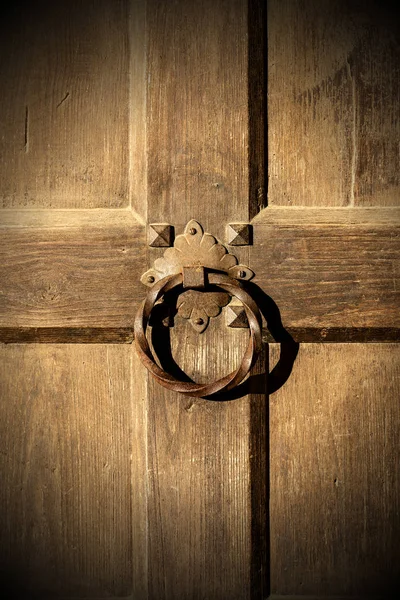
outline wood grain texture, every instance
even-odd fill
[[[210,0],[200,3],[195,0],[184,0],[168,3],[163,0],[148,0],[148,82],[147,99],[148,213],[149,223],[162,221],[183,225],[192,218],[199,219],[206,228],[217,225],[216,235],[223,236],[225,223],[233,220],[247,220],[249,215],[248,133],[248,36],[247,3],[242,0]],[[212,219],[218,209],[218,220]]]
[[[206,598],[212,600],[251,598],[256,589],[260,590],[265,580],[265,557],[262,553],[263,536],[265,531],[265,478],[259,474],[265,464],[265,436],[251,437],[254,432],[265,431],[265,397],[263,392],[252,395],[252,403],[246,396],[231,402],[212,402],[200,399],[188,398],[170,392],[159,386],[150,378],[148,386],[148,472],[149,598],[181,599],[192,598]],[[204,334],[200,338],[187,321],[179,320],[172,333],[174,356],[179,366],[191,377],[198,381],[215,379],[225,374],[239,364],[247,341],[247,331],[221,329],[222,315],[212,321]],[[262,360],[258,367],[259,371],[265,372]],[[215,341],[223,336],[223,346]]]
[[[350,54],[348,60],[354,88],[354,108],[355,116],[354,149],[355,153],[354,168],[354,201],[355,205],[391,206],[400,206],[400,156],[398,144],[400,132],[400,30],[397,7],[394,2],[388,1],[369,0],[363,4],[361,13],[365,32]]]
[[[146,113],[147,107],[147,62],[146,39],[147,34],[146,21],[146,0],[129,0],[129,49],[130,53],[129,72],[129,189],[130,206],[137,214],[142,216],[145,222],[147,213],[147,204],[145,200],[147,196],[147,170],[146,125],[147,117]]]
[[[132,328],[136,307],[146,293],[138,280],[145,269],[145,231],[143,226],[137,223],[129,211],[92,211],[44,211],[6,211],[0,242],[1,250],[0,273],[0,328],[51,328],[55,334],[56,328]]]
[[[346,59],[360,32],[347,18],[345,0],[337,1],[324,0],[320,2],[309,0],[300,3],[289,0],[271,0],[268,4],[268,165],[269,178],[268,205],[284,205],[343,206],[351,202],[353,127],[352,83]]]
[[[301,328],[285,327],[287,333],[292,337],[295,342],[304,343],[313,343],[318,342],[327,343],[331,342],[356,343],[361,343],[378,342],[383,343],[400,342],[400,328],[368,327],[318,327],[314,328],[310,327]],[[266,327],[263,331],[263,342],[274,342],[275,339]],[[108,334],[116,337],[115,333],[111,332]]]
[[[268,598],[268,600],[321,600],[321,596],[309,595],[287,595],[271,594]],[[351,596],[351,600],[387,600],[387,596],[381,595],[374,595],[372,596],[368,594],[368,596]],[[349,596],[331,596],[323,595],[324,600],[349,600]]]
[[[148,593],[149,587],[149,570],[148,565],[149,549],[149,537],[148,533],[149,525],[148,496],[148,446],[147,442],[148,432],[148,374],[144,373],[144,369],[134,348],[132,346],[129,353],[130,363],[130,380],[128,384],[128,374],[126,370],[123,376],[124,385],[130,385],[131,393],[131,425],[132,429],[131,446],[132,450],[131,457],[131,490],[130,505],[132,525],[132,549],[130,558],[132,566],[132,600],[151,600]]]
[[[270,398],[270,478],[271,572],[272,592],[277,594],[361,597],[389,597],[399,587],[400,575],[398,541],[400,533],[400,494],[399,459],[400,409],[399,405],[400,345],[376,345],[310,344],[301,346],[290,380]],[[277,360],[279,347],[271,344],[271,368]]]
[[[281,312],[284,325],[288,327],[329,329],[334,327],[361,328],[398,328],[400,315],[399,276],[400,241],[399,232],[399,214],[397,210],[362,210],[359,215],[357,210],[307,210],[306,214],[302,211],[294,209],[271,210],[267,208],[254,222],[254,247],[251,251],[250,266],[256,274],[255,282],[276,302]]]
[[[249,34],[253,48],[261,46],[256,34],[259,22],[250,27],[247,0],[197,2],[185,0],[168,3],[158,0],[148,0],[147,173],[148,221],[166,221],[174,225],[177,235],[191,218],[199,220],[206,230],[224,240],[226,223],[248,219],[255,206],[249,198],[249,189],[256,189],[262,180],[263,164],[250,163],[249,139],[260,149],[263,128],[254,117],[249,128],[249,95],[258,100],[257,113],[262,105],[259,82],[254,81],[250,91],[248,72],[261,62],[259,55],[249,64]],[[182,397],[159,386],[150,378],[148,385],[148,410],[147,414],[149,483],[148,504],[148,597],[174,600],[192,598],[245,600],[264,588],[266,576],[265,541],[265,492],[263,438],[251,440],[252,432],[265,430],[264,394],[245,396],[233,402],[213,402]],[[176,322],[172,331],[177,363],[196,381],[209,380],[231,371],[241,358],[248,332],[227,330],[222,316],[212,320],[206,333],[199,336],[187,322]],[[169,344],[164,338],[160,351],[165,354]],[[238,252],[241,260],[246,261],[248,250]]]
[[[266,24],[267,8],[265,0],[248,0],[248,104],[249,116],[248,120],[249,140],[248,162],[249,174],[249,187],[248,191],[249,203],[249,218],[253,217],[267,204],[266,178],[268,153],[267,144],[267,96],[266,92],[267,86],[267,29]]]
[[[13,327],[0,327],[0,342],[5,343],[84,343],[92,344],[101,343],[132,343],[134,339],[134,334],[133,327],[68,327],[64,326],[56,327],[25,327],[15,326]]]
[[[132,420],[130,373],[131,348],[127,346],[76,345],[72,346],[44,345],[0,346],[0,414],[0,468],[2,485],[0,491],[0,520],[1,588],[7,597],[93,597],[126,596],[132,592],[131,485]]]
[[[20,1],[8,5],[2,15],[1,27],[2,59],[0,63],[1,100],[0,151],[1,205],[8,207],[119,207],[128,205],[128,114],[129,74],[127,0],[92,0],[84,3],[77,1],[53,3],[47,0],[37,0],[29,3]]]
[[[342,206],[358,204],[373,205],[399,205],[399,156],[397,143],[400,131],[399,92],[400,39],[395,3],[370,0],[361,3],[357,0],[332,0],[296,2],[289,0],[272,0],[268,3],[269,63],[268,79],[269,175],[269,205],[287,205]]]

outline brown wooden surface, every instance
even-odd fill
[[[388,596],[398,588],[400,576],[398,557],[400,485],[399,468],[400,404],[400,357],[398,345],[362,344],[309,344],[301,346],[291,377],[287,384],[270,397],[270,472],[271,581],[273,593],[324,596]],[[279,346],[271,345],[270,368],[277,361]]]
[[[83,341],[88,339],[88,331],[92,330],[95,341],[132,341],[133,316],[147,289],[138,282],[140,274],[165,250],[149,248],[146,262],[146,229],[129,210],[107,211],[2,211],[1,263],[0,332],[2,341]],[[273,298],[280,308],[285,327],[297,330],[297,341],[309,341],[313,330],[358,328],[364,339],[374,339],[366,332],[376,330],[382,340],[394,338],[390,331],[399,327],[399,256],[399,210],[394,208],[364,209],[309,209],[267,208],[254,219],[254,247],[238,251],[256,273],[256,283]]]
[[[126,371],[123,377],[124,384],[130,386],[131,392],[131,455],[131,518],[132,525],[131,530],[132,543],[131,564],[132,581],[131,596],[135,600],[150,600],[149,591],[149,571],[148,567],[149,551],[149,537],[148,533],[149,519],[148,501],[149,493],[148,481],[149,475],[148,446],[147,442],[148,430],[148,375],[143,373],[143,367],[133,347],[130,348],[130,361],[129,384]]]
[[[0,63],[1,98],[0,151],[1,204],[6,207],[119,207],[128,205],[128,181],[129,169],[128,146],[128,117],[129,71],[127,1],[53,2],[37,1],[10,3],[2,13],[1,28],[2,59]]]
[[[398,294],[400,169],[397,147],[399,136],[399,34],[394,2],[328,0],[299,2],[272,0],[268,1],[268,207],[254,219],[255,253],[250,262],[264,291],[273,297],[292,336],[300,341],[367,341],[397,338],[400,302]],[[400,576],[398,548],[400,483],[398,475],[399,399],[399,367],[398,344],[302,344],[291,374],[285,385],[270,397],[270,499],[271,585],[272,598],[355,598],[390,597],[398,591]],[[271,370],[278,357],[278,346],[271,345]]]
[[[150,377],[147,408],[149,483],[148,511],[149,566],[149,598],[179,599],[194,598],[245,600],[266,584],[265,559],[262,555],[266,513],[254,510],[255,503],[264,503],[262,456],[251,465],[251,437],[253,430],[265,428],[264,399],[261,393],[261,408],[252,397],[246,396],[234,402],[220,403],[184,398],[159,386]],[[183,0],[173,3],[150,0],[148,8],[151,19],[148,23],[148,63],[149,81],[147,90],[148,220],[174,223],[177,234],[190,218],[198,219],[207,231],[224,239],[226,223],[249,218],[248,109],[248,40],[247,2],[218,0],[201,3]],[[193,331],[189,323],[177,320],[174,330],[179,365],[198,380],[220,376],[231,371],[242,353],[247,331],[226,331],[222,316],[213,322],[201,338]],[[260,486],[251,487],[258,467]],[[248,255],[245,249],[237,254],[245,261]],[[156,254],[151,248],[148,255],[150,264]]]
[[[131,391],[136,379],[130,377],[131,346],[55,345],[13,345],[0,347],[0,467],[1,477],[0,500],[1,525],[0,530],[0,584],[5,597],[55,597],[59,595],[74,597],[128,596],[132,588],[131,496],[138,491],[131,488],[132,416]]]
[[[267,401],[263,356],[257,364],[249,395],[223,404],[190,399],[168,392],[149,379],[130,346],[98,346],[92,342],[132,342],[132,319],[144,290],[137,278],[164,250],[146,248],[145,223],[168,220],[179,231],[193,217],[224,242],[226,222],[250,219],[266,205],[264,186],[263,109],[262,2],[241,0],[100,2],[32,3],[30,10],[11,9],[4,20],[4,58],[0,67],[2,87],[1,196],[5,210],[0,214],[2,255],[2,340],[54,342],[43,346],[3,346],[0,460],[4,484],[1,491],[3,582],[14,594],[76,598],[132,597],[137,600],[204,598],[211,600],[263,598],[268,594],[268,540],[270,536],[272,592],[307,596],[379,596],[396,578],[395,545],[398,534],[398,364],[394,345],[303,345],[289,381],[271,397],[270,425],[271,525],[268,532]],[[254,246],[236,253],[256,270],[259,285],[277,302],[285,325],[297,340],[392,340],[398,333],[398,183],[396,98],[398,89],[398,54],[392,22],[376,2],[269,0],[268,132],[269,207],[255,218]],[[227,373],[240,358],[247,331],[227,330],[220,316],[201,339],[178,318],[172,332],[175,357],[188,374],[200,380]],[[92,345],[56,346],[54,341],[83,341]],[[271,368],[278,351],[272,348]]]
[[[147,213],[147,175],[146,114],[147,107],[146,96],[148,71],[147,64],[146,39],[147,35],[146,18],[147,3],[142,0],[129,0],[129,48],[130,52],[129,69],[129,186],[130,207],[146,222]]]
[[[191,218],[200,219],[206,228],[217,227],[215,234],[222,235],[226,221],[247,219],[249,213],[248,190],[249,181],[248,164],[248,92],[247,3],[240,0],[222,1],[207,0],[201,3],[191,0],[167,3],[163,0],[148,0],[148,69],[149,77],[147,93],[148,209],[149,222],[163,221],[181,225]],[[217,212],[219,219],[210,219]]]
[[[144,269],[145,237],[145,228],[135,220],[129,211],[77,211],[45,211],[5,211],[9,214],[0,214],[1,225],[0,300],[0,326],[8,329],[8,340],[3,336],[3,341],[10,341],[10,328],[15,328],[15,336],[11,341],[17,341],[21,328],[51,328],[53,341],[65,341],[65,333],[56,338],[57,328],[132,328],[135,308],[144,294],[139,278]]]
[[[149,571],[149,598],[250,598],[255,591],[265,587],[265,519],[265,425],[265,388],[259,393],[230,402],[212,402],[200,399],[182,397],[165,390],[149,379],[148,429],[149,493],[148,499]],[[230,330],[224,334],[224,349],[215,342],[223,326],[223,316],[212,321],[201,339],[186,320],[176,325],[172,334],[175,359],[187,374],[198,381],[216,379],[238,366],[246,346],[248,332],[241,330]],[[264,364],[261,356],[255,372],[264,373]]]
[[[321,209],[301,211],[294,209],[273,209],[266,208],[254,221],[254,251],[251,255],[250,266],[256,274],[255,282],[275,301],[280,309],[284,324],[294,328],[369,327],[391,328],[400,326],[400,268],[400,219],[398,209],[383,210],[380,217],[380,209],[367,211],[356,209]]]
[[[370,0],[361,3],[356,0],[333,0],[294,2],[290,0],[269,0],[268,5],[268,108],[269,205],[297,206],[399,205],[399,174],[398,141],[400,133],[399,100],[400,37],[395,3]]]

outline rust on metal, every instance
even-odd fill
[[[155,260],[153,267],[141,276],[141,282],[149,287],[169,275],[183,273],[183,286],[186,291],[178,297],[178,315],[189,320],[193,328],[199,333],[204,332],[208,326],[210,318],[218,316],[222,308],[228,304],[230,297],[226,292],[218,291],[208,291],[206,283],[208,272],[224,272],[235,280],[250,281],[254,275],[253,271],[245,265],[239,264],[237,257],[212,235],[204,232],[203,228],[197,220],[191,220],[186,226],[183,234],[176,237],[173,247],[166,249],[164,256]],[[157,227],[161,230],[161,224],[154,224],[150,227]]]
[[[204,289],[206,282],[205,275],[205,271],[204,267],[200,266],[185,266],[182,268],[183,278],[183,289]]]
[[[173,247],[166,250],[163,257],[156,260],[153,267],[141,276],[141,282],[151,287],[136,316],[134,325],[135,343],[139,356],[146,367],[161,385],[178,392],[192,396],[207,397],[232,389],[246,378],[262,346],[262,328],[261,315],[256,303],[248,291],[244,289],[242,281],[250,280],[255,274],[245,265],[238,264],[236,256],[231,253],[212,235],[205,233],[201,225],[192,219],[187,225],[182,235],[177,236]],[[240,303],[240,309],[231,308],[230,327],[249,327],[250,336],[247,348],[239,367],[228,375],[210,384],[181,381],[162,369],[146,337],[146,330],[155,313],[163,310],[163,297],[173,290],[177,291],[183,289],[176,302],[177,314],[187,319],[198,333],[202,333],[206,328],[211,317],[216,317],[229,302],[232,297]],[[246,236],[245,227],[239,230]]]
[[[139,309],[134,322],[135,344],[142,362],[160,384],[167,388],[186,395],[198,397],[209,397],[221,392],[231,390],[245,379],[254,363],[262,345],[261,315],[256,303],[248,292],[244,290],[240,283],[224,273],[210,273],[208,283],[224,290],[241,302],[245,309],[250,331],[250,336],[247,348],[239,367],[224,377],[212,383],[202,384],[193,382],[181,381],[162,369],[157,363],[146,336],[146,331],[151,313],[157,301],[166,293],[182,285],[183,279],[182,272],[174,275],[169,275],[159,281],[151,288]]]
[[[173,226],[167,223],[153,223],[148,225],[148,242],[149,246],[154,247],[168,247],[172,246],[173,242],[173,236],[174,230]]]

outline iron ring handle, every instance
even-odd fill
[[[240,300],[245,308],[250,330],[250,336],[247,348],[240,365],[237,370],[212,383],[204,384],[181,381],[159,367],[155,360],[146,337],[146,331],[151,313],[156,302],[166,293],[182,284],[183,278],[181,273],[165,277],[157,282],[150,290],[147,296],[140,306],[134,322],[135,345],[142,362],[160,384],[169,389],[187,395],[199,397],[210,396],[219,392],[228,391],[243,381],[254,364],[262,346],[261,321],[261,315],[256,303],[248,292],[243,289],[241,283],[225,274],[209,272],[208,277],[208,283],[223,289]]]

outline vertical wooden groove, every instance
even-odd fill
[[[148,0],[149,14],[147,29],[147,158],[148,220],[171,222],[178,231],[191,218],[197,218],[208,231],[224,240],[226,223],[255,215],[263,205],[264,169],[264,60],[263,51],[264,3],[260,0],[208,0],[200,4],[194,0],[179,0],[169,3],[158,0]],[[265,399],[262,391],[228,402],[212,402],[184,397],[166,390],[150,379],[148,393],[148,479],[149,599],[182,600],[205,598],[209,600],[260,600],[266,589],[266,533]],[[193,380],[213,380],[232,370],[235,359],[241,359],[248,333],[226,329],[222,318],[212,322],[204,335],[199,336],[177,318],[171,333],[176,342],[174,358]],[[248,260],[246,248],[238,253],[240,260]],[[150,249],[149,262],[156,258],[157,250]]]
[[[251,599],[258,600],[267,598],[270,592],[269,559],[269,399],[267,385],[267,380],[269,369],[269,345],[265,344],[264,349],[252,371],[251,377],[255,377],[256,384],[250,383],[250,471],[251,493],[251,574]]]
[[[265,178],[267,163],[267,147],[265,142],[267,138],[266,95],[267,83],[266,54],[266,3],[262,0],[248,0],[248,99],[249,121],[249,219],[253,218],[267,205],[267,194]]]
[[[268,345],[264,345],[264,349],[250,375],[260,384],[259,376],[265,376],[260,390],[250,383],[250,429],[249,433],[251,502],[251,598],[255,600],[266,598],[270,592],[269,569],[269,462],[268,453],[269,411],[267,389],[268,363]],[[249,126],[249,219],[253,218],[267,206],[266,180],[268,153],[266,142],[268,138],[266,108],[267,68],[266,3],[262,0],[248,0],[248,90]]]

